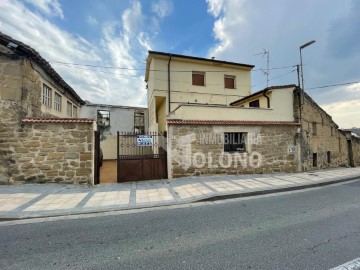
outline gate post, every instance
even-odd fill
[[[120,154],[119,151],[119,139],[120,135],[118,130],[117,132],[117,181],[118,183],[120,179],[118,178],[120,178],[119,169],[120,169],[119,162],[120,162],[119,155]]]

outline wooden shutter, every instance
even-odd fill
[[[192,84],[195,85],[201,86],[205,86],[205,73],[197,72],[193,72],[192,75]]]
[[[233,76],[225,76],[224,79],[225,88],[234,89],[235,89],[235,77]]]

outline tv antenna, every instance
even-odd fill
[[[269,51],[265,49],[263,49],[263,52],[255,54],[254,53],[254,57],[256,55],[261,55],[262,57],[266,56],[267,58],[267,66],[266,70],[261,69],[259,69],[263,71],[264,75],[266,75],[267,87],[269,87],[269,73],[270,75],[269,68]]]

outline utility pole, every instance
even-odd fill
[[[300,71],[299,64],[296,65],[297,71],[298,85],[300,87],[301,87],[300,84]]]
[[[317,41],[313,40],[311,41],[310,41],[299,47],[300,55],[300,59],[301,73],[301,77],[302,87],[301,85],[303,96],[302,94],[303,101],[301,102],[304,102],[304,79],[302,58],[302,49],[303,49],[311,45]]]

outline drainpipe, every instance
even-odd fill
[[[169,53],[168,69],[168,113],[170,113],[171,112],[170,107],[171,102],[170,91],[171,87],[170,78],[170,64],[172,57],[171,59],[172,55],[170,54]]]
[[[270,99],[266,94],[269,90],[269,89],[263,92],[263,96],[266,97],[267,101],[267,108],[270,108]]]

